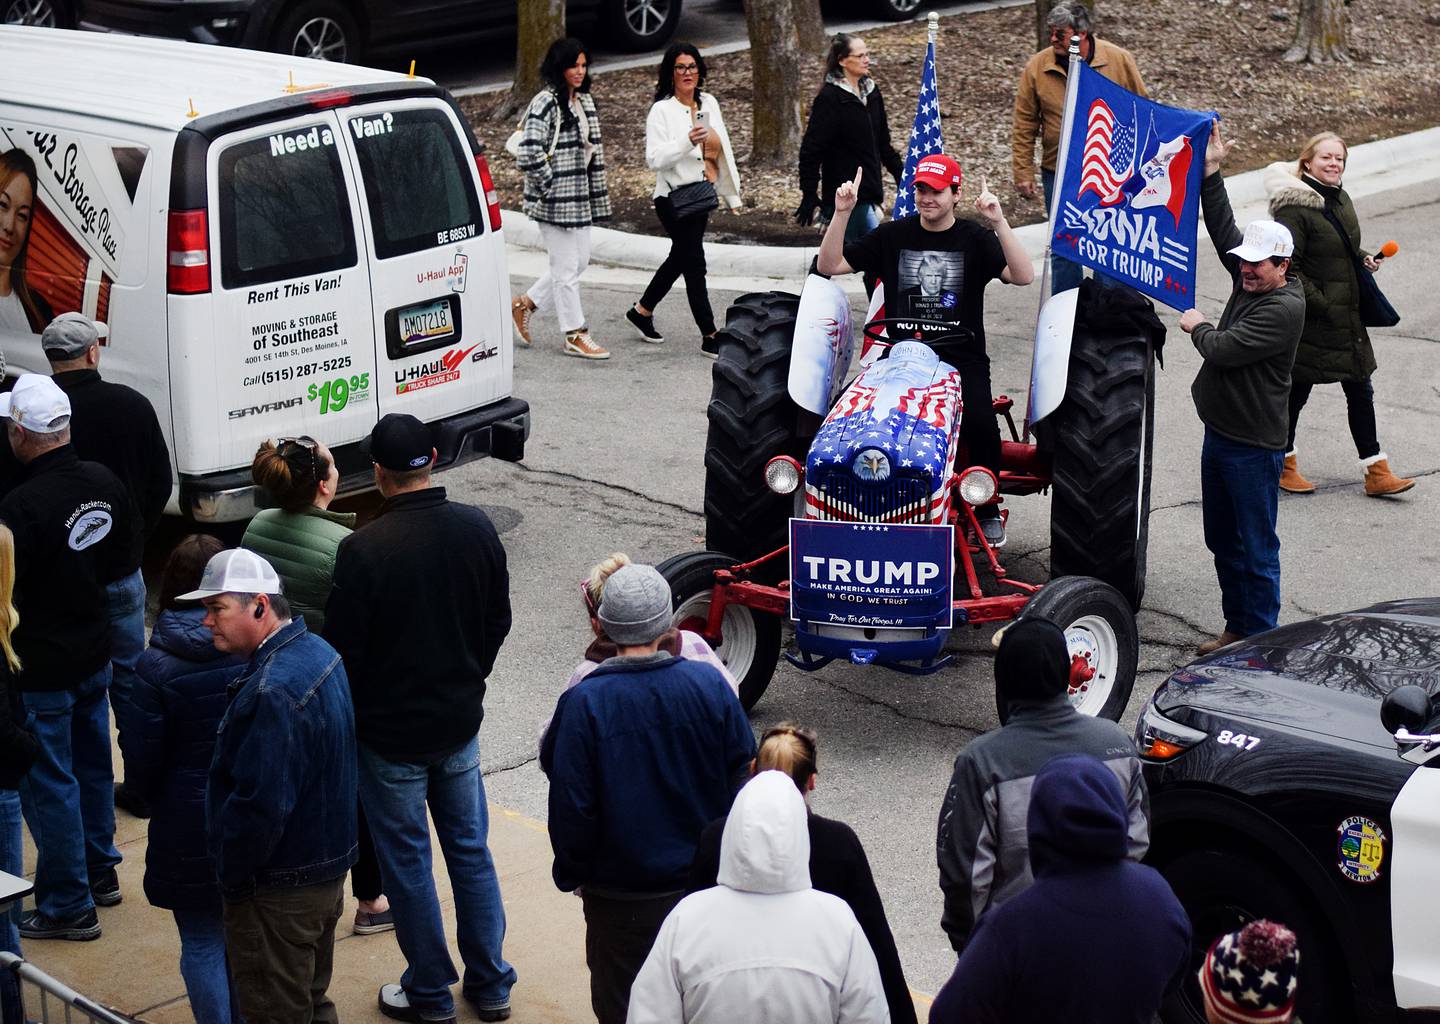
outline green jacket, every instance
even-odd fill
[[[1283,451],[1287,445],[1291,366],[1306,316],[1302,287],[1292,275],[1281,288],[1257,294],[1244,291],[1239,280],[1239,259],[1227,251],[1241,244],[1243,235],[1235,223],[1222,176],[1218,172],[1203,179],[1201,201],[1207,230],[1234,286],[1218,325],[1203,322],[1192,330],[1190,339],[1204,361],[1192,385],[1192,397],[1204,425],[1231,441],[1264,449]]]
[[[1361,253],[1361,234],[1353,204],[1343,188],[1328,188],[1309,178],[1296,178],[1291,164],[1274,164],[1266,170],[1264,182],[1270,196],[1270,216],[1290,229],[1295,245],[1292,268],[1303,284],[1306,301],[1306,323],[1293,368],[1295,382],[1313,384],[1366,379],[1377,369],[1373,348],[1359,313],[1357,272],[1348,251],[1334,225],[1325,215],[1326,202],[1345,229],[1356,252]]]
[[[285,595],[310,632],[321,635],[325,622],[325,607],[331,590],[336,554],[339,545],[355,528],[356,514],[337,513],[311,507],[298,514],[270,508],[259,512],[247,527],[241,545],[268,560],[282,580]]]

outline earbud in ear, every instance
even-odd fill
[[[257,621],[264,618],[266,605],[263,603],[257,602],[254,612],[254,617]]]

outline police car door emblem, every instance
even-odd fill
[[[83,550],[97,543],[108,535],[113,524],[111,513],[102,509],[95,509],[80,516],[71,527],[68,540],[69,547],[75,551]]]
[[[1354,816],[1343,820],[1337,828],[1338,838],[1337,844],[1338,868],[1348,879],[1358,883],[1367,884],[1378,880],[1384,857],[1384,848],[1388,838],[1377,822],[1362,816]]]

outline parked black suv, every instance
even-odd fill
[[[447,44],[485,41],[515,35],[517,10],[516,0],[0,0],[7,21],[12,7],[24,9],[26,23],[93,28],[263,49],[314,58],[347,62],[399,50],[414,51],[441,41]],[[567,0],[567,25],[582,37],[597,30],[621,49],[641,51],[665,45],[678,25],[682,0]]]

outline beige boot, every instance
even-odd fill
[[[1396,476],[1389,467],[1387,454],[1383,453],[1362,462],[1365,468],[1364,490],[1368,496],[1379,497],[1397,495],[1414,487],[1415,480]]]
[[[535,304],[528,295],[523,295],[512,300],[512,319],[516,335],[524,346],[529,347],[532,342],[530,327],[532,315],[537,308]]]
[[[1295,453],[1291,453],[1284,456],[1283,470],[1279,482],[1280,489],[1289,493],[1300,494],[1312,494],[1316,489],[1315,485],[1302,476],[1297,467],[1297,457]]]
[[[590,360],[604,360],[610,358],[610,352],[592,340],[587,327],[565,333],[564,354]]]

